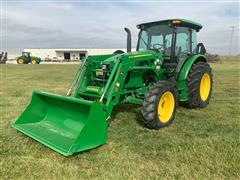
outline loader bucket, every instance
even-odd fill
[[[34,91],[33,93],[31,102],[19,118],[13,125],[14,128],[18,130],[54,150],[66,156],[72,155],[73,153],[82,151],[93,148],[106,143],[107,130],[106,113],[103,109],[103,105],[98,102],[83,100],[71,97],[66,97],[40,91]]]

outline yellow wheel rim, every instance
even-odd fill
[[[31,64],[32,63],[33,64],[37,64],[36,60],[32,60]]]
[[[20,59],[18,60],[19,64],[24,64],[24,60],[22,59]]]
[[[210,77],[208,73],[204,73],[201,79],[200,86],[200,96],[202,100],[202,101],[206,101],[208,97],[210,92],[211,84]]]
[[[162,95],[158,104],[158,113],[159,121],[162,121],[160,122],[165,123],[169,121],[172,116],[174,110],[175,104],[175,102],[173,94],[169,91],[166,92]]]

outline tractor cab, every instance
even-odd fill
[[[171,20],[166,20],[147,23],[136,25],[140,30],[138,38],[137,51],[152,50],[162,53],[162,55],[165,61],[176,65],[179,61],[184,60],[189,56],[200,53],[204,55],[206,51],[202,43],[197,44],[196,32],[197,32],[203,27],[199,24],[188,20],[180,19],[169,19]]]
[[[30,52],[22,52],[22,56],[24,56],[28,58],[30,57]]]

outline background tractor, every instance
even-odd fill
[[[39,64],[41,62],[41,58],[33,56],[32,57],[30,52],[22,52],[22,55],[21,56],[17,58],[17,63],[20,64],[30,64],[28,63],[35,64]]]
[[[6,52],[5,53],[3,52],[1,53],[0,54],[0,64],[5,64],[8,59],[7,55],[9,54]]]
[[[34,91],[31,102],[20,117],[13,125],[13,127],[36,140],[66,156],[70,155],[74,153],[94,148],[107,142],[106,141],[108,124],[114,107],[121,103],[130,103],[142,106],[142,119],[146,126],[152,129],[158,129],[163,128],[169,125],[173,122],[177,106],[179,102],[190,108],[201,108],[206,107],[210,100],[212,88],[212,71],[204,56],[206,51],[202,43],[197,44],[196,33],[203,27],[199,24],[188,20],[180,19],[165,20],[136,25],[140,29],[136,52],[131,52],[131,34],[129,29],[125,28],[128,35],[127,42],[127,53],[119,51],[117,53],[92,56],[88,56],[80,66],[75,75],[67,93],[67,97],[40,91]]]

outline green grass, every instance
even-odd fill
[[[173,179],[240,179],[240,114],[239,61],[229,60],[225,60],[212,65],[214,76],[214,87],[211,101],[208,107],[204,109],[188,109],[181,107],[178,108],[175,120],[171,126],[160,131],[150,130],[143,125],[140,120],[140,107],[129,105],[121,105],[116,108],[108,132],[108,139],[107,144],[95,149],[85,152],[76,154],[67,158],[57,153],[26,136],[12,128],[11,125],[21,113],[30,101],[32,91],[36,89],[48,91],[64,95],[78,65],[2,65],[2,81],[0,85],[3,91],[1,95],[1,122],[0,126],[1,130],[1,150],[0,179],[80,179],[157,179],[162,178]]]

